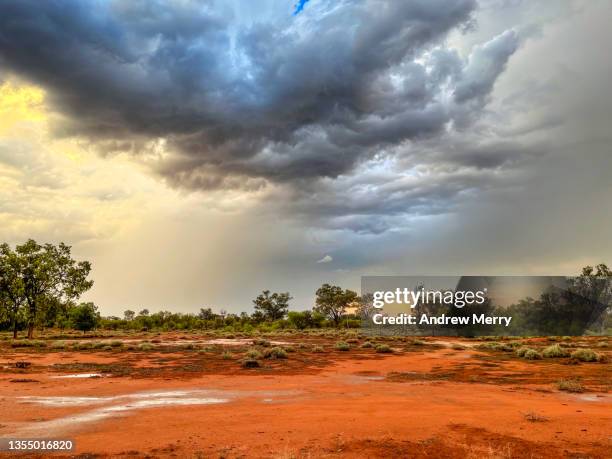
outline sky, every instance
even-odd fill
[[[13,245],[29,239],[72,245],[74,258],[91,260],[94,286],[82,299],[95,302],[103,314],[120,315],[126,308],[194,312],[205,306],[235,312],[252,311],[252,299],[265,289],[292,293],[291,309],[309,309],[322,282],[358,290],[363,275],[571,275],[587,264],[612,263],[610,228],[612,224],[612,61],[610,57],[612,3],[605,1],[440,0],[180,1],[58,1],[7,0],[0,2],[0,239]]]

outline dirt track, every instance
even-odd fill
[[[116,456],[184,457],[560,457],[609,457],[612,446],[612,400],[609,362],[570,364],[564,360],[526,362],[501,353],[484,352],[471,347],[457,350],[439,345],[409,346],[393,343],[394,354],[378,354],[373,350],[356,347],[347,353],[334,350],[332,340],[321,354],[298,348],[287,360],[263,361],[263,369],[241,369],[237,355],[232,359],[221,359],[222,345],[217,352],[199,353],[193,351],[105,352],[56,352],[12,350],[0,358],[5,370],[0,375],[0,436],[74,438],[78,453]],[[588,391],[575,394],[558,391],[554,384],[558,378],[579,377]],[[108,370],[99,378],[62,378],[57,377],[88,372],[94,369]],[[32,362],[31,368],[17,373],[10,369],[17,359]]]

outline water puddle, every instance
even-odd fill
[[[610,402],[612,398],[611,396],[600,394],[596,395],[586,394],[581,394],[583,395],[578,395],[575,397],[582,401],[591,402]]]
[[[103,374],[97,373],[82,373],[78,374],[72,374],[55,376],[51,376],[51,378],[55,379],[74,378],[101,378],[106,376],[108,376]]]
[[[263,404],[282,401],[299,393],[294,391],[231,391],[197,389],[191,390],[156,391],[110,396],[102,396],[98,397],[86,396],[22,396],[17,398],[21,403],[36,404],[51,407],[91,407],[88,411],[72,414],[55,419],[24,426],[18,433],[32,435],[38,433],[48,435],[73,429],[85,424],[115,417],[129,415],[135,411],[150,408],[181,406],[207,405],[227,403],[239,397],[258,397]]]

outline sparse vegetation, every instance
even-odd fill
[[[264,357],[268,359],[285,359],[287,358],[287,354],[285,350],[281,347],[272,347],[274,348],[267,349],[264,353]]]
[[[577,360],[585,362],[594,362],[599,360],[599,355],[591,349],[578,349],[571,353],[571,358]]]
[[[245,354],[248,359],[259,359],[263,357],[261,352],[259,350],[252,348],[254,349],[251,349],[247,350],[246,354]]]
[[[517,356],[520,357],[524,357],[525,354],[532,349],[528,347],[520,347],[515,351]]]
[[[244,361],[243,359],[242,366],[245,368],[256,368],[260,367],[260,365],[258,361],[253,359],[245,359]]]
[[[367,341],[365,342],[360,346],[363,348],[373,348],[374,346],[371,342]]]
[[[391,353],[394,351],[388,345],[384,344],[380,344],[376,346],[376,352],[379,353]]]
[[[542,352],[542,356],[545,358],[555,358],[566,357],[569,353],[558,344],[553,344],[553,345],[546,347]]]
[[[335,346],[336,350],[343,351],[349,351],[350,349],[350,345],[347,343],[343,341],[340,341],[335,344]]]
[[[581,393],[585,391],[584,386],[579,382],[575,380],[567,379],[563,379],[557,382],[557,388],[562,391],[573,393]]]
[[[529,413],[524,413],[524,417],[526,421],[533,422],[545,422],[549,420],[549,419],[544,416],[538,414],[534,412],[527,412]]]
[[[524,353],[523,358],[527,360],[537,360],[542,359],[542,355],[540,353],[533,349],[529,349]]]

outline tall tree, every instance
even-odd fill
[[[27,308],[28,338],[32,339],[37,314],[44,303],[50,300],[66,303],[77,299],[93,285],[93,281],[87,279],[91,269],[91,264],[87,261],[78,262],[71,257],[71,247],[61,243],[57,246],[50,244],[41,245],[33,240],[29,240],[25,243],[17,246],[15,250],[21,261],[21,276],[24,287],[24,295]]]
[[[17,330],[18,316],[25,302],[24,285],[22,275],[22,261],[17,254],[5,243],[0,245],[0,304],[6,311],[12,325],[13,335],[13,339],[17,338]]]
[[[135,312],[132,310],[127,310],[125,311],[124,312],[124,320],[129,321],[130,321],[134,320],[135,316]]]
[[[327,284],[323,284],[316,292],[316,305],[314,310],[321,313],[334,322],[337,327],[345,313],[346,306],[357,300],[357,293],[348,289],[344,290],[340,287]]]
[[[282,319],[286,315],[289,305],[289,301],[292,299],[288,292],[284,293],[272,293],[271,295],[269,290],[265,290],[253,301],[255,310],[261,314],[262,314],[265,319],[274,320]]]

